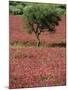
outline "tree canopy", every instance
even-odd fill
[[[51,5],[47,4],[49,5],[37,4],[39,5],[30,5],[25,7],[23,11],[23,15],[27,22],[28,22],[29,26],[31,26],[31,24],[37,24],[39,28],[43,29],[46,28],[50,28],[47,30],[51,30],[51,26],[52,27],[56,25],[58,25],[58,21],[60,20],[59,13],[55,5]],[[32,28],[31,29],[33,32]]]
[[[38,42],[37,45],[38,43],[38,47],[40,45],[40,41],[39,36],[41,33],[42,32],[46,31],[47,30],[51,32],[55,31],[55,26],[58,25],[60,20],[61,20],[59,14],[60,14],[56,6],[54,5],[48,4],[44,5],[46,4],[33,4],[35,5],[30,5],[25,7],[23,10],[23,15],[27,23],[28,24],[26,24],[28,28],[27,31],[30,33],[34,32],[37,38]]]

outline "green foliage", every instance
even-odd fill
[[[9,11],[10,15],[22,15],[23,13],[23,9],[25,5],[24,3],[15,1],[10,1],[9,4]]]
[[[66,14],[66,5],[64,4],[58,4],[57,7],[57,11],[59,14],[59,16],[65,16]]]
[[[10,14],[15,15],[19,14],[20,13],[21,13],[20,9],[13,6],[11,6],[9,7],[10,11]]]
[[[55,5],[49,4],[35,4],[33,5],[29,5],[25,7],[23,11],[23,15],[27,22],[28,22],[28,26],[30,26],[33,33],[33,28],[32,24],[37,24],[38,26],[38,28],[40,28],[41,33],[43,29],[46,28],[50,31],[53,31],[55,26],[56,25],[60,24],[58,22],[60,19],[58,11],[57,13],[58,10]]]
[[[23,14],[23,8],[27,6],[31,6],[31,5],[38,5],[43,8],[46,5],[47,8],[49,8],[49,6],[57,7],[58,11],[60,12],[60,15],[65,15],[65,12],[66,12],[66,5],[63,4],[45,4],[45,3],[41,4],[40,3],[32,3],[32,2],[31,3],[30,2],[9,1],[9,12],[10,12],[10,14],[14,14],[14,15],[22,15]],[[12,9],[11,7],[13,7]],[[18,9],[18,12],[17,12]],[[14,8],[14,9],[13,8]]]

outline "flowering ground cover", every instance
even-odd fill
[[[25,28],[24,27],[24,22],[21,16],[10,16],[9,18],[9,22],[10,28],[9,26],[10,32],[9,30],[10,36],[10,55],[9,60],[10,67],[9,82],[9,88],[21,88],[36,87],[53,86],[58,86],[65,85],[66,83],[66,69],[65,48],[65,26],[65,17],[61,17],[61,21],[59,25],[59,26],[56,27],[56,32],[54,33],[45,32],[40,35],[41,42],[41,46],[40,47],[36,47],[36,38],[34,34],[31,34],[31,35],[27,33]]]
[[[10,16],[9,19],[10,28],[9,26],[10,32],[10,42],[13,47],[13,45],[15,46],[19,45],[17,46],[31,46],[29,47],[33,46],[36,46],[36,36],[33,34],[35,33],[31,34],[31,35],[26,32],[26,27],[25,29],[23,18],[20,16]],[[47,46],[45,45],[49,46],[48,45],[56,44],[60,45],[58,44],[62,45],[60,46],[65,45],[65,26],[66,28],[65,23],[65,16],[61,17],[61,23],[60,21],[59,26],[56,27],[56,32],[54,33],[50,33],[46,31],[47,32],[41,33],[40,37],[42,46]]]
[[[14,48],[10,48],[10,82],[9,80],[10,84],[10,88],[23,88],[28,87],[26,88],[31,87],[37,87],[42,86],[40,87],[48,86],[52,86],[65,85],[66,81],[66,77],[65,68],[66,64],[65,59],[65,48],[17,48],[19,49]]]

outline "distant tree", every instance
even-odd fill
[[[59,5],[60,8],[62,9],[66,9],[66,5],[64,3],[63,5]]]
[[[37,46],[40,46],[40,40],[39,35],[40,37],[41,32],[43,32],[47,30],[51,32],[55,31],[55,26],[58,25],[60,20],[59,11],[57,11],[57,7],[55,5],[49,4],[34,4],[26,6],[25,7],[23,11],[23,15],[28,29],[27,28],[27,32],[31,33],[34,32],[36,36],[37,40]]]
[[[66,15],[66,5],[64,4],[60,4],[60,6],[59,4],[57,8],[60,13],[60,15],[63,15],[61,16]]]
[[[22,15],[23,13],[23,8],[25,7],[25,3],[16,1],[9,1],[9,13],[12,15]]]

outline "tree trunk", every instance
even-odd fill
[[[34,27],[34,29],[33,29],[37,39],[37,47],[41,46],[40,45],[40,41],[39,36],[41,32],[40,32],[38,24],[37,23]]]
[[[41,46],[40,45],[40,43],[39,34],[36,34],[37,40],[37,47]]]

